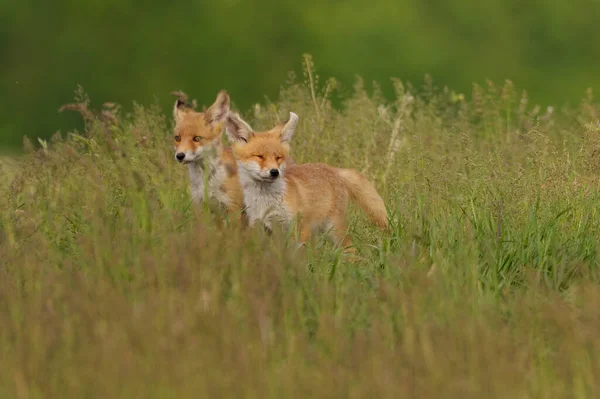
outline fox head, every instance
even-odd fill
[[[221,134],[225,126],[224,124],[226,116],[229,112],[230,100],[226,91],[222,90],[218,94],[215,102],[205,112],[197,112],[188,104],[178,99],[175,103],[173,111],[173,115],[175,120],[174,139],[175,158],[180,162],[185,163],[197,161],[203,157],[207,152],[216,150],[221,144]]]
[[[254,132],[252,128],[236,114],[231,113],[227,118],[226,129],[228,137],[233,143],[233,150],[239,166],[240,173],[244,173],[255,181],[261,182],[272,183],[283,177],[289,156],[290,142],[298,123],[298,116],[291,111],[287,121],[265,132]]]

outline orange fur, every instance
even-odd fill
[[[268,228],[274,222],[290,223],[294,217],[298,217],[300,232],[299,242],[304,243],[311,237],[314,230],[323,229],[330,229],[333,239],[344,247],[346,252],[353,252],[350,240],[346,234],[347,226],[346,217],[349,200],[354,199],[376,225],[384,229],[388,228],[387,213],[383,201],[372,184],[356,170],[336,168],[322,163],[287,165],[286,161],[289,153],[289,144],[299,118],[291,112],[289,121],[266,132],[256,133],[236,115],[237,120],[232,124],[228,117],[228,132],[236,140],[233,147],[244,192],[244,198],[250,225],[262,219]]]
[[[225,120],[229,112],[229,97],[226,91],[220,91],[215,102],[204,112],[197,112],[190,106],[180,100],[176,101],[173,112],[176,124],[174,130],[174,142],[175,156],[178,161],[188,164],[192,197],[196,203],[203,201],[207,190],[209,198],[215,198],[226,207],[230,215],[236,213],[242,213],[243,205],[243,192],[239,181],[237,165],[231,147],[222,145],[222,135],[225,128]],[[205,187],[205,181],[208,181],[208,188]],[[243,215],[241,221],[246,221]]]

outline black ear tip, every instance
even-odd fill
[[[194,108],[193,105],[190,104],[184,100],[180,99],[177,99],[176,102],[176,108],[182,110],[190,110]]]

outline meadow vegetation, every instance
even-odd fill
[[[316,238],[304,251],[296,251],[287,231],[280,229],[268,237],[260,228],[243,231],[216,222],[224,216],[211,206],[196,211],[191,205],[186,168],[175,162],[172,147],[172,119],[159,108],[138,105],[127,115],[116,104],[94,105],[79,88],[76,95],[77,108],[85,121],[85,129],[33,144],[37,137],[25,139],[26,156],[1,163],[0,209],[0,398],[301,397],[590,398],[599,396],[600,358],[600,290],[598,286],[599,234],[600,108],[589,91],[578,106],[567,109],[540,109],[509,81],[502,86],[475,86],[467,96],[434,86],[428,78],[417,88],[394,79],[395,101],[387,101],[378,88],[357,80],[352,93],[340,97],[334,80],[319,81],[308,57],[304,77],[290,77],[277,102],[258,104],[242,113],[256,130],[271,127],[293,111],[301,117],[291,148],[296,163],[318,161],[359,170],[372,180],[388,205],[393,232],[384,236],[353,206],[350,233],[361,257],[357,263],[348,263],[326,237]],[[339,110],[331,105],[333,97],[343,105]]]

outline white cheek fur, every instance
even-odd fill
[[[253,161],[249,161],[247,162],[243,162],[242,165],[243,169],[251,176],[256,177],[260,177],[262,176],[261,171],[261,169],[258,163]]]

